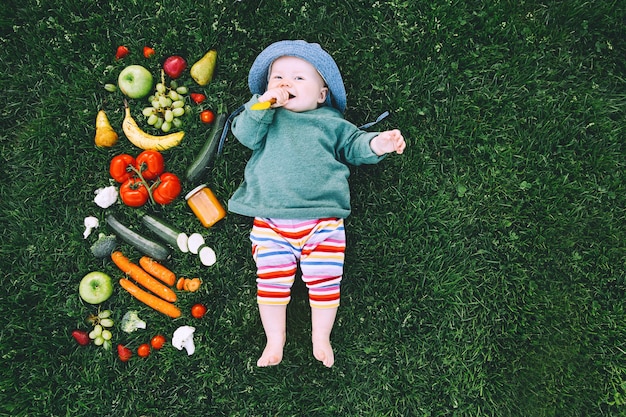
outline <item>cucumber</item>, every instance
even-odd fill
[[[146,227],[156,234],[160,238],[168,244],[184,253],[188,252],[188,244],[187,246],[188,237],[186,234],[176,229],[172,226],[161,219],[146,214],[142,217],[142,221]]]
[[[108,214],[105,221],[117,236],[140,251],[156,260],[164,260],[168,258],[170,254],[168,249],[162,245],[148,239],[131,230],[120,222],[112,215]]]
[[[186,174],[186,180],[192,183],[198,180],[204,174],[211,163],[218,147],[221,135],[228,117],[228,113],[221,112],[217,115],[212,128],[205,143],[194,160],[188,168]]]

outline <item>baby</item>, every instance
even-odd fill
[[[281,363],[286,336],[286,311],[298,266],[307,289],[311,311],[313,356],[329,368],[335,363],[330,338],[340,301],[340,284],[343,273],[345,242],[344,219],[350,214],[349,165],[372,164],[379,162],[388,153],[402,153],[406,145],[401,132],[396,130],[374,133],[360,130],[342,117],[346,107],[346,92],[340,72],[333,58],[317,44],[299,40],[276,42],[261,52],[252,65],[248,80],[253,97],[232,123],[232,132],[241,143],[253,151],[245,169],[244,180],[228,203],[229,211],[254,218],[251,234],[252,254],[257,266],[257,299],[261,320],[267,340],[265,348],[256,364],[262,367]],[[268,102],[272,105],[263,111],[250,108],[259,102]]]

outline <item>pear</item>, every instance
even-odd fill
[[[217,55],[217,50],[210,50],[199,60],[193,64],[190,70],[190,74],[197,84],[203,86],[208,84],[212,79],[216,63]]]
[[[100,110],[97,115],[96,120],[96,129],[95,138],[94,138],[96,146],[101,147],[112,147],[117,143],[118,137],[117,133],[115,132],[110,124],[105,112],[102,110]]]

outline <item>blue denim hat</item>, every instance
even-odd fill
[[[347,104],[346,93],[342,78],[338,67],[333,58],[316,43],[311,43],[301,40],[286,40],[272,43],[258,55],[253,64],[250,70],[248,80],[249,87],[252,94],[263,94],[267,88],[268,72],[271,65],[277,58],[284,56],[292,56],[306,60],[314,66],[326,82],[329,92],[326,99],[325,105],[332,106],[344,114]]]

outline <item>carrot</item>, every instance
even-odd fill
[[[139,284],[156,295],[169,302],[176,302],[177,297],[173,290],[166,286],[146,272],[139,266],[129,261],[130,260],[119,251],[114,251],[111,255],[112,260],[117,265],[119,269],[132,278]]]
[[[147,272],[151,275],[159,279],[163,282],[170,286],[174,285],[176,281],[176,277],[174,273],[164,266],[151,258],[147,256],[142,256],[139,261],[140,266]]]
[[[192,278],[194,279],[190,279],[186,280],[184,288],[188,291],[190,292],[194,292],[198,290],[200,286],[201,282],[199,278]]]
[[[181,278],[183,277],[179,278],[176,284],[176,288],[179,290],[183,290],[184,289],[184,285],[186,278]]]
[[[123,278],[119,280],[120,285],[134,297],[148,306],[172,318],[176,318],[180,317],[181,313],[180,309],[173,304],[151,294],[143,290],[126,278]]]

